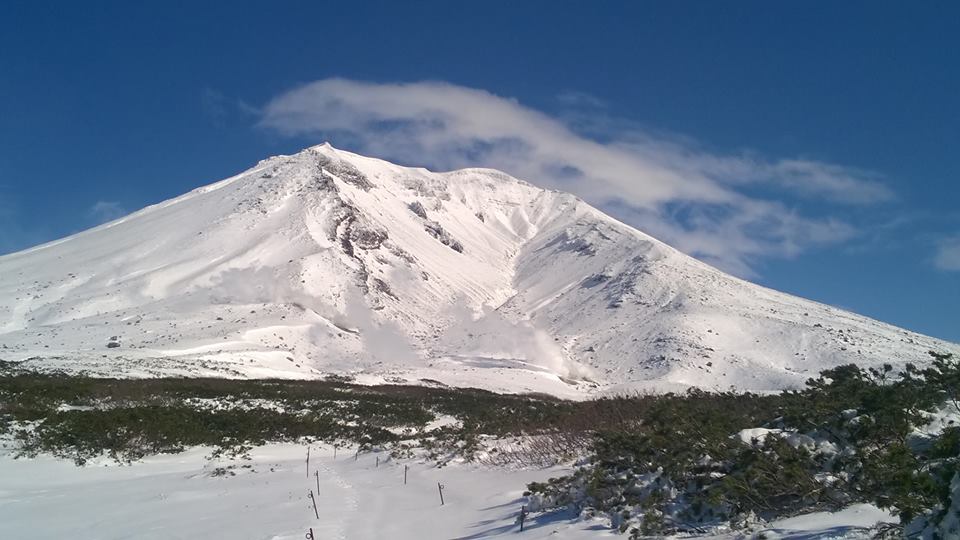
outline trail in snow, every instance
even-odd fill
[[[348,520],[358,512],[358,506],[353,486],[348,482],[334,469],[327,465],[326,460],[332,456],[321,453],[316,461],[316,466],[320,472],[321,484],[317,499],[318,507],[324,509],[322,519],[318,520],[317,526],[313,527],[315,540],[328,538],[344,540],[348,540]]]

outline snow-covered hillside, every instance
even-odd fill
[[[863,365],[925,363],[928,349],[960,353],[960,347],[833,308],[760,287],[723,273],[599,212],[572,195],[541,189],[494,170],[470,169],[444,173],[403,167],[321,145],[290,156],[274,157],[243,173],[74,236],[0,258],[0,360],[25,361],[24,368],[123,376],[204,375],[240,377],[313,377],[349,373],[362,382],[428,382],[511,391],[542,391],[564,396],[642,388],[671,389],[690,386],[768,390],[797,386],[822,369],[851,361]]]

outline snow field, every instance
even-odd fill
[[[128,466],[104,461],[85,467],[48,457],[15,460],[8,456],[0,457],[0,538],[9,539],[232,539],[301,540],[311,527],[316,540],[496,538],[595,538],[594,524],[571,521],[570,516],[530,519],[522,536],[515,521],[523,503],[522,493],[526,483],[564,474],[565,468],[514,470],[456,463],[441,467],[415,460],[393,460],[385,453],[361,453],[356,461],[353,448],[340,448],[334,460],[331,447],[312,446],[309,477],[306,471],[306,445],[282,444],[253,448],[249,460],[208,461],[209,449],[195,448],[181,454],[154,456]],[[317,489],[315,471],[319,471],[320,492],[316,499],[320,518],[316,520],[308,493]],[[444,506],[440,505],[437,482],[444,484]],[[403,483],[404,466],[409,467],[407,485]],[[225,468],[226,474],[216,475],[219,467]]]
[[[420,540],[497,538],[575,540],[625,537],[615,534],[605,518],[589,518],[564,511],[528,516],[522,534],[517,521],[526,484],[569,473],[569,468],[561,466],[538,468],[497,467],[453,461],[443,465],[416,459],[393,459],[385,452],[356,453],[354,448],[338,448],[336,459],[330,446],[312,445],[308,471],[305,444],[272,444],[252,449],[248,458],[210,458],[210,448],[193,448],[181,454],[153,456],[127,466],[104,459],[84,467],[46,456],[30,459],[14,459],[10,454],[0,453],[0,539],[148,539],[301,540],[312,528],[315,540]],[[766,539],[869,539],[868,527],[896,518],[870,505],[860,504],[836,513],[821,512],[780,520],[744,533],[705,534],[700,537],[722,540],[757,538],[761,532]],[[308,492],[315,491],[319,482],[316,519]],[[443,484],[444,505],[440,504],[437,483]],[[408,468],[405,486],[404,467]]]

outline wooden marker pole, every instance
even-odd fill
[[[441,502],[441,505],[445,505],[444,504],[443,492],[444,486],[438,482],[438,489]]]
[[[319,519],[319,516],[316,501],[314,494],[312,490],[309,491],[309,496],[312,502],[315,513],[316,518]]]
[[[306,458],[307,477],[308,479],[310,474],[309,471],[310,449],[310,446],[308,446]]]
[[[318,496],[320,491],[319,478],[319,471],[315,471],[316,482],[317,486],[317,494]]]
[[[404,485],[408,484],[407,483],[407,478],[408,466],[406,465],[404,465]]]

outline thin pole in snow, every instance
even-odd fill
[[[316,482],[317,486],[317,494],[318,496],[320,491],[319,478],[319,471],[315,471]]]
[[[376,466],[378,469],[380,460],[379,456],[377,456],[376,461]]]
[[[444,487],[441,483],[438,482],[438,489],[441,502],[441,505],[444,505],[443,491]]]
[[[404,465],[404,485],[408,484],[407,483],[407,478],[408,466],[406,465]]]
[[[355,454],[355,461],[359,460],[358,459],[359,453],[359,447],[358,447]]]
[[[309,496],[312,502],[315,513],[316,518],[319,519],[319,516],[316,501],[314,494],[312,490],[309,491]]]
[[[521,509],[520,516],[520,531],[523,532],[524,530],[524,522],[527,515],[527,512],[525,504]]]
[[[311,526],[305,536],[305,540],[315,540],[315,539],[312,527]]]
[[[338,445],[335,444],[333,447],[334,448],[334,452],[333,459],[335,460],[337,456],[337,453]]]
[[[307,450],[306,461],[307,477],[308,479],[310,475],[309,470],[310,450],[310,446],[308,446]]]

